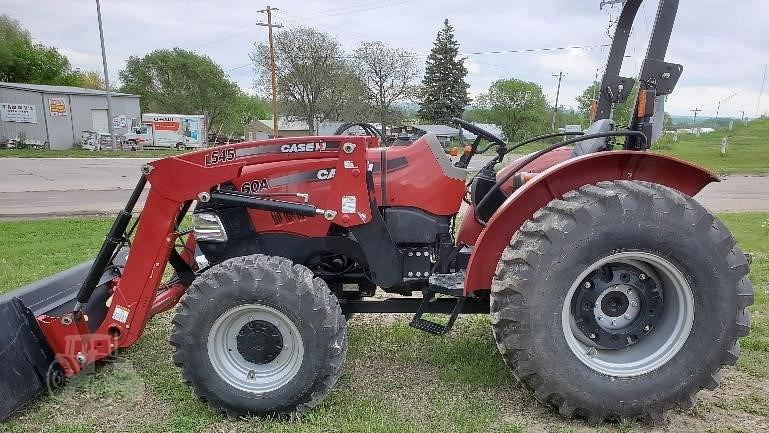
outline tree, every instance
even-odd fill
[[[366,98],[372,106],[382,126],[382,130],[386,132],[386,125],[393,120],[393,106],[395,102],[402,100],[412,95],[414,88],[411,82],[417,77],[416,54],[404,50],[390,47],[379,41],[374,42],[363,42],[355,49],[353,66],[361,82],[364,86]]]
[[[464,64],[464,59],[457,59],[459,46],[454,37],[453,28],[446,18],[443,29],[438,32],[434,45],[426,62],[426,71],[422,82],[421,105],[418,113],[419,117],[432,123],[441,124],[449,123],[452,117],[460,117],[470,101],[468,94],[469,85],[465,82],[465,78],[468,72]]]
[[[102,79],[100,74],[94,71],[85,71],[85,72],[77,70],[76,74],[78,77],[79,86],[92,89],[103,90],[105,89],[105,85]]]
[[[503,131],[508,141],[512,141],[546,132],[549,128],[549,108],[543,90],[538,84],[515,79],[508,79],[495,81],[489,89],[488,93],[481,95],[478,99],[478,109],[476,115],[490,123],[498,125]]]
[[[12,19],[6,15],[0,15],[0,81],[39,84],[79,86],[79,77],[77,71],[72,70],[69,60],[55,48],[33,43],[30,33],[22,27],[18,21]]]
[[[141,58],[134,56],[129,57],[125,69],[120,71],[119,75],[123,85],[121,91],[141,95],[142,111],[190,114],[205,114],[209,123],[212,127],[217,121],[221,125],[225,120],[240,91],[236,84],[227,79],[221,68],[208,57],[178,48],[153,51]]]
[[[337,87],[345,84],[340,80],[346,70],[343,51],[338,41],[328,34],[309,28],[291,28],[274,34],[275,62],[279,96],[282,108],[288,116],[300,118],[306,121],[312,134],[317,122],[323,121],[339,109],[338,105],[342,99]],[[262,42],[256,48],[251,57],[260,75],[258,86],[269,91],[270,81],[270,63],[268,46]]]
[[[663,128],[666,130],[672,130],[674,127],[674,123],[671,114],[667,112],[664,113],[663,122]]]
[[[270,106],[268,102],[261,98],[240,92],[236,97],[227,116],[222,129],[228,134],[236,136],[241,136],[244,132],[244,127],[255,120],[270,118],[271,114]]]
[[[623,127],[628,126],[634,110],[634,106],[638,92],[638,82],[636,82],[629,98],[623,104],[615,104],[612,115],[613,119],[617,125]],[[589,120],[590,112],[590,108],[594,99],[598,98],[600,85],[600,82],[593,82],[589,87],[585,89],[581,95],[576,98],[581,115],[585,120]]]
[[[327,96],[325,106],[326,119],[347,122],[374,122],[377,117],[367,99],[367,90],[365,85],[351,66],[344,66],[342,70],[335,78],[329,89],[329,95]]]

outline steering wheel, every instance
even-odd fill
[[[382,133],[379,129],[372,125],[368,123],[362,122],[349,122],[341,125],[336,130],[333,135],[344,135],[343,133],[354,127],[360,127],[367,135],[379,138],[381,143],[384,143],[385,139]]]
[[[458,124],[462,128],[470,132],[478,137],[482,137],[493,143],[497,144],[500,146],[505,147],[508,145],[506,143],[495,135],[477,126],[462,119],[458,118],[452,118],[453,122]]]

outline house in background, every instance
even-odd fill
[[[278,126],[279,130],[278,137],[294,137],[314,135],[323,136],[333,135],[339,127],[346,123],[341,121],[328,121],[319,123],[316,128],[317,134],[311,134],[306,122],[289,120],[284,118],[280,118]],[[263,140],[273,138],[273,119],[267,119],[265,120],[256,120],[246,125],[244,129],[244,140],[248,141]],[[362,129],[358,127],[347,130],[350,135],[363,134]],[[373,124],[376,128],[381,128],[381,124]]]
[[[109,120],[107,110],[106,91],[67,86],[58,86],[0,82],[0,144],[23,137],[25,141],[35,144],[45,145],[51,149],[69,149],[80,142],[84,131],[92,131],[107,134],[109,130]],[[141,121],[140,96],[116,92],[111,92],[113,111],[113,125],[116,136],[129,132],[133,126]]]
[[[245,141],[264,140],[274,137],[273,124],[273,119],[268,119],[264,120],[255,120],[248,124],[244,128],[244,137]],[[279,119],[278,126],[278,137],[297,137],[310,135],[309,127],[306,122],[300,121],[292,121],[285,119]]]
[[[486,123],[474,123],[472,124],[491,133],[503,140],[506,140],[505,135],[501,128],[494,124]],[[476,136],[469,131],[463,130],[462,133],[464,138],[470,141],[475,140]]]
[[[398,136],[405,134],[410,136],[413,138],[417,138],[428,133],[435,134],[444,147],[449,145],[453,139],[457,139],[459,136],[459,129],[444,125],[427,125],[413,124],[392,128],[393,133]]]

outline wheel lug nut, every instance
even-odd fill
[[[629,304],[633,306],[633,307],[637,307],[638,306],[638,302],[634,301]]]
[[[591,347],[586,354],[589,358],[594,358],[597,354],[597,350],[595,347]]]
[[[612,325],[616,325],[616,320],[614,319],[612,319],[611,322]]]
[[[625,314],[624,317],[626,320],[630,320],[631,318],[630,314]]]
[[[584,284],[584,287],[587,288],[591,288],[592,286],[592,284],[588,281],[587,280]]]
[[[644,280],[648,277],[643,273],[642,273],[639,275],[639,279],[643,281]]]
[[[590,335],[589,333],[589,338],[592,339],[596,339],[597,335],[595,333],[591,333]]]
[[[650,325],[646,325],[643,329],[644,329],[644,331],[648,333],[651,329],[651,326]]]

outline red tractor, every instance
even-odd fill
[[[95,260],[11,293],[0,301],[2,364],[0,415],[5,417],[35,395],[137,341],[152,316],[176,306],[170,340],[183,378],[213,408],[234,416],[300,413],[317,405],[335,384],[343,368],[347,348],[346,317],[354,313],[413,313],[412,327],[437,335],[448,333],[460,313],[490,313],[494,338],[505,361],[540,402],[556,406],[562,415],[597,422],[607,419],[659,420],[670,407],[690,407],[698,390],[718,387],[720,366],[734,364],[739,354],[738,338],[748,334],[753,292],[748,277],[748,261],[725,226],[691,197],[718,177],[686,162],[648,152],[656,98],[672,92],[683,67],[663,61],[679,1],[662,0],[643,68],[634,116],[626,129],[616,128],[610,118],[611,106],[628,99],[634,80],[618,76],[632,24],[642,0],[625,1],[590,129],[583,133],[552,134],[512,145],[461,119],[455,121],[478,137],[456,163],[448,157],[435,136],[428,134],[409,145],[384,148],[377,136],[302,137],[232,144],[162,159],[146,165],[129,202],[119,214]],[[496,170],[505,155],[523,144],[558,136],[566,139]],[[497,156],[473,176],[466,170],[474,155],[495,148]],[[131,224],[133,207],[149,183],[144,211]],[[445,323],[429,321],[424,313],[448,314]],[[193,205],[191,231],[179,228]],[[623,150],[613,150],[616,136],[624,138]],[[173,267],[173,277],[163,281],[166,265]],[[400,296],[374,297],[376,289]]]

